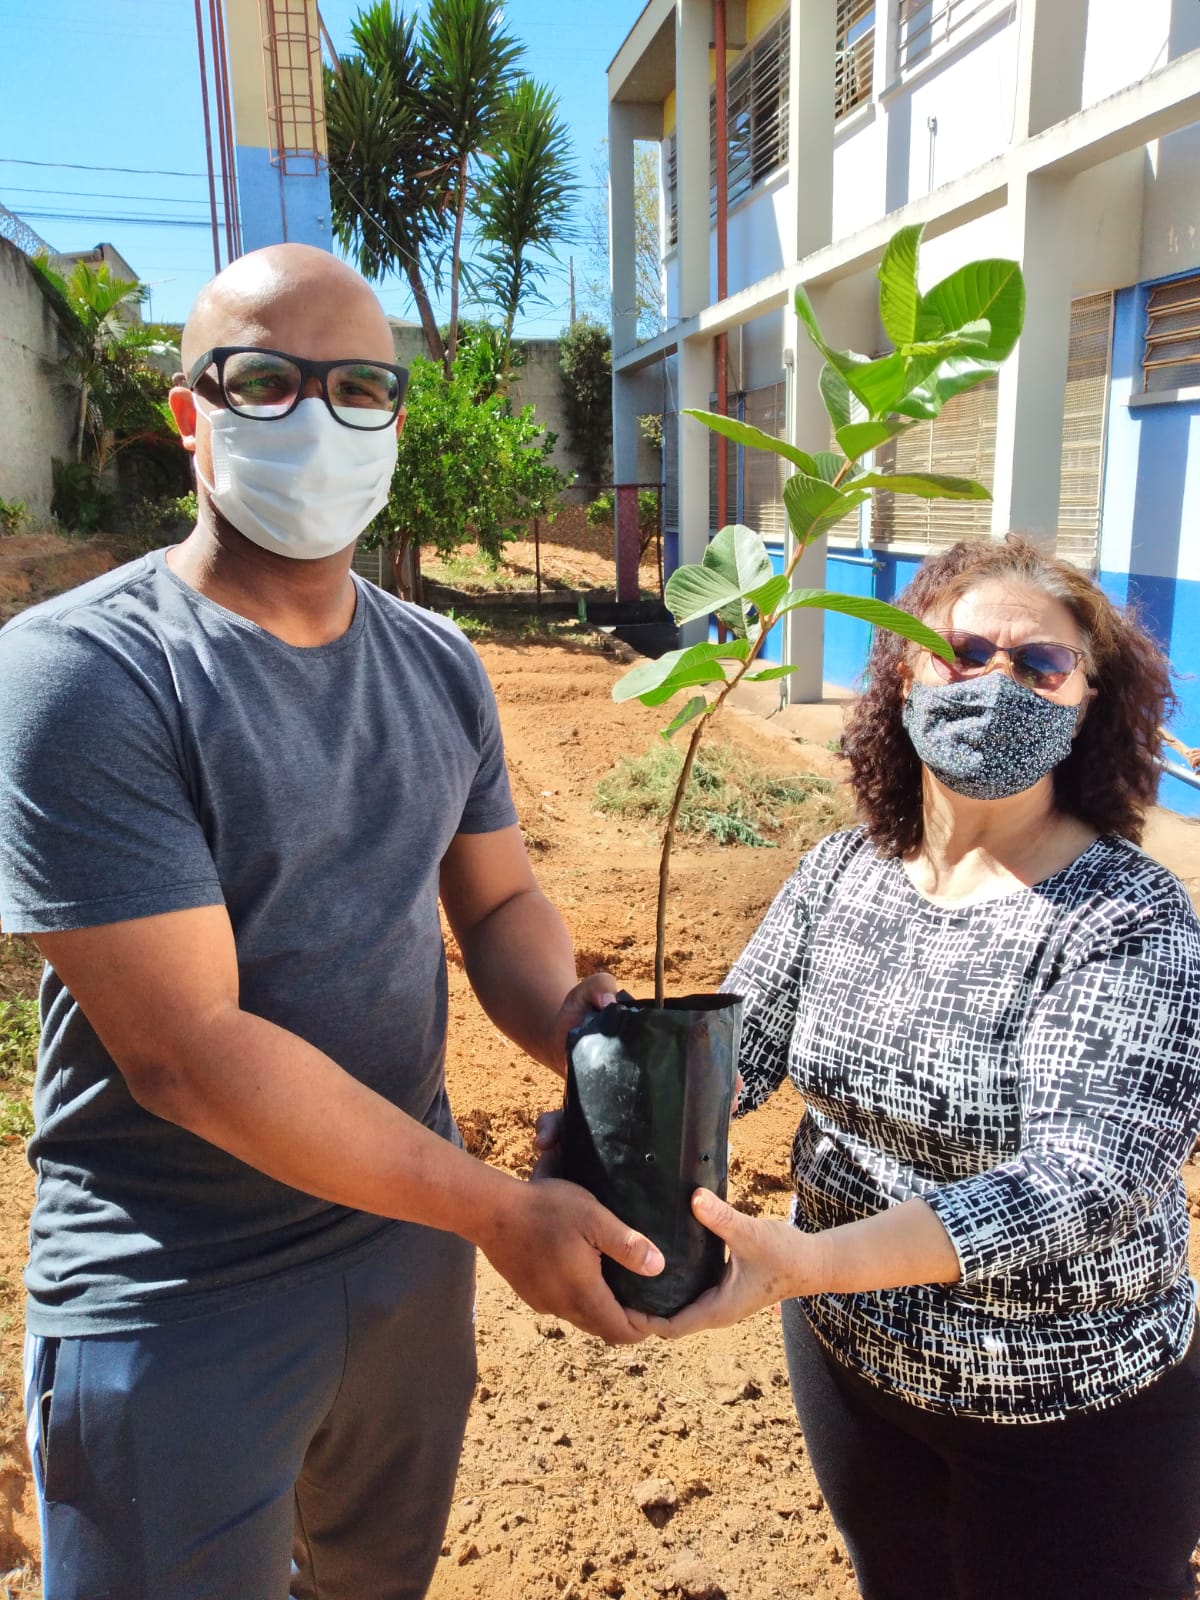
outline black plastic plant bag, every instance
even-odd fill
[[[728,1178],[728,1140],[744,1002],[740,997],[716,993],[666,1001],[662,1007],[621,994],[617,1003],[599,1009],[568,1035],[568,1070],[561,1138],[563,1176],[587,1189],[624,1222],[647,1235],[662,1251],[667,1265],[660,1276],[643,1278],[605,1257],[603,1275],[622,1305],[668,1317],[720,1280],[724,1264],[724,1243],[695,1220],[690,1203],[695,1187],[704,1186],[725,1198]]]

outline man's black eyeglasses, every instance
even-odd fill
[[[373,431],[393,425],[402,406],[408,383],[408,370],[402,366],[370,360],[316,361],[272,350],[249,347],[216,347],[205,352],[187,374],[187,386],[196,390],[211,368],[215,368],[215,386],[224,405],[237,415],[263,420],[279,420],[296,410],[309,377],[319,380],[323,400],[335,419],[347,427]]]

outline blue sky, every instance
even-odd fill
[[[194,11],[190,0],[25,0],[0,0],[0,201],[58,250],[81,249],[110,240],[150,287],[153,318],[179,322],[212,267]],[[642,9],[642,0],[508,0],[508,26],[526,43],[526,69],[557,91],[573,137],[579,181],[593,186],[592,165],[607,128],[605,69]],[[554,335],[567,321],[567,255],[575,253],[577,280],[585,275],[583,240],[561,248],[561,271],[545,285],[549,307],[534,307],[517,330],[531,336]],[[321,0],[321,12],[336,48],[346,46],[360,0]],[[411,317],[411,300],[398,279],[377,286],[386,311]]]

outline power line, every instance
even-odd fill
[[[208,179],[208,172],[191,172],[168,169],[158,169],[134,167],[89,165],[75,163],[42,161],[23,158],[0,157],[0,163],[51,169],[76,170],[99,172],[114,172],[126,174]]]
[[[121,194],[97,191],[73,191],[51,190],[36,187],[32,188],[5,184],[3,188],[5,193],[35,194],[50,199],[62,197],[120,200],[148,203],[161,202],[207,207],[207,201],[202,199],[194,200],[188,197],[135,194]]]
[[[145,215],[112,215],[95,213],[69,212],[25,208],[20,215],[25,218],[74,222],[206,229],[210,227],[209,219],[193,219],[182,217],[160,217]]]

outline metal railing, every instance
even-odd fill
[[[936,49],[950,40],[970,23],[980,18],[986,13],[1015,9],[1012,5],[1001,8],[996,6],[996,0],[899,0],[896,36],[896,71],[898,75],[926,60]]]

